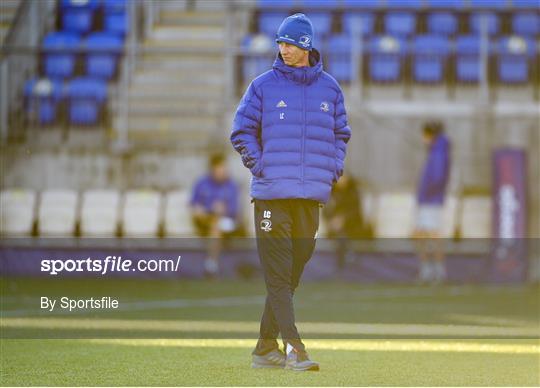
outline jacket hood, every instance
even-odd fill
[[[317,79],[322,72],[323,68],[322,62],[320,54],[316,49],[312,49],[309,54],[309,58],[310,66],[296,67],[289,66],[285,64],[280,53],[279,52],[273,64],[273,68],[280,72],[287,78],[295,82],[305,84],[311,84]]]

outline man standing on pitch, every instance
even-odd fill
[[[240,102],[234,119],[231,140],[243,163],[252,172],[251,193],[255,205],[254,212],[258,251],[267,289],[267,297],[261,321],[259,340],[253,352],[253,368],[282,367],[294,370],[319,370],[319,365],[309,359],[295,324],[293,297],[305,265],[313,253],[319,221],[319,205],[328,201],[332,186],[343,173],[346,145],[351,135],[347,120],[342,91],[336,80],[323,70],[319,52],[312,47],[313,29],[311,22],[304,14],[294,14],[283,21],[276,35],[279,51],[272,68],[252,81]],[[279,350],[277,339],[280,332],[285,345],[286,355]]]

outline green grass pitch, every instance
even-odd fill
[[[422,287],[406,286],[373,286],[336,282],[316,282],[303,284],[295,296],[298,325],[312,358],[321,364],[321,372],[298,373],[281,370],[251,370],[250,353],[255,342],[264,293],[262,281],[246,282],[220,281],[213,282],[148,280],[104,282],[95,280],[68,280],[47,284],[40,281],[21,282],[15,287],[4,280],[2,284],[2,339],[0,343],[0,381],[3,386],[57,385],[254,386],[439,386],[540,386],[539,301],[538,286],[511,287],[465,286]],[[42,316],[31,312],[33,297],[42,294],[45,288],[50,295],[69,290],[69,295],[116,294],[131,308],[114,314]],[[70,338],[44,339],[63,332]],[[148,304],[128,304],[136,301]]]

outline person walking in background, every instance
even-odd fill
[[[350,239],[360,238],[363,228],[363,221],[362,210],[360,206],[358,187],[355,179],[346,172],[337,183],[333,187],[330,199],[324,209],[323,214],[326,222],[328,233],[328,237],[336,240],[336,262],[338,270],[344,269],[348,247],[348,243]]]
[[[445,280],[446,274],[444,259],[444,246],[441,235],[443,216],[443,208],[450,171],[450,142],[444,133],[442,122],[435,121],[425,123],[423,130],[423,139],[428,149],[428,153],[418,185],[417,196],[417,218],[414,236],[417,240],[417,244],[420,261],[419,282],[441,282]]]
[[[320,54],[313,46],[313,23],[301,13],[288,16],[278,29],[276,40],[279,46],[279,52],[272,68],[252,81],[240,102],[235,115],[231,136],[232,145],[240,155],[243,163],[252,173],[251,193],[254,203],[254,217],[259,257],[263,269],[267,292],[266,302],[261,320],[259,340],[252,354],[252,368],[278,367],[299,371],[319,369],[319,364],[310,360],[296,327],[293,305],[293,294],[299,283],[304,267],[311,257],[314,250],[319,221],[319,205],[328,201],[332,185],[343,173],[346,145],[351,135],[347,120],[342,90],[336,80],[323,70]],[[277,339],[280,332],[283,339],[286,355],[279,350]]]
[[[224,156],[220,154],[210,156],[209,162],[209,173],[198,180],[194,186],[190,203],[193,222],[199,237],[209,237],[210,241],[208,245],[207,257],[204,264],[205,274],[209,277],[214,277],[219,272],[219,258],[222,248],[222,241],[224,237],[233,233],[239,229],[238,198],[238,186],[229,176]]]

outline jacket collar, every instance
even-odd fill
[[[287,78],[295,82],[303,84],[311,84],[317,79],[323,70],[322,61],[320,57],[320,53],[316,49],[312,49],[309,55],[309,61],[311,66],[295,67],[286,65],[283,60],[279,52],[273,64],[273,68],[280,72]]]

